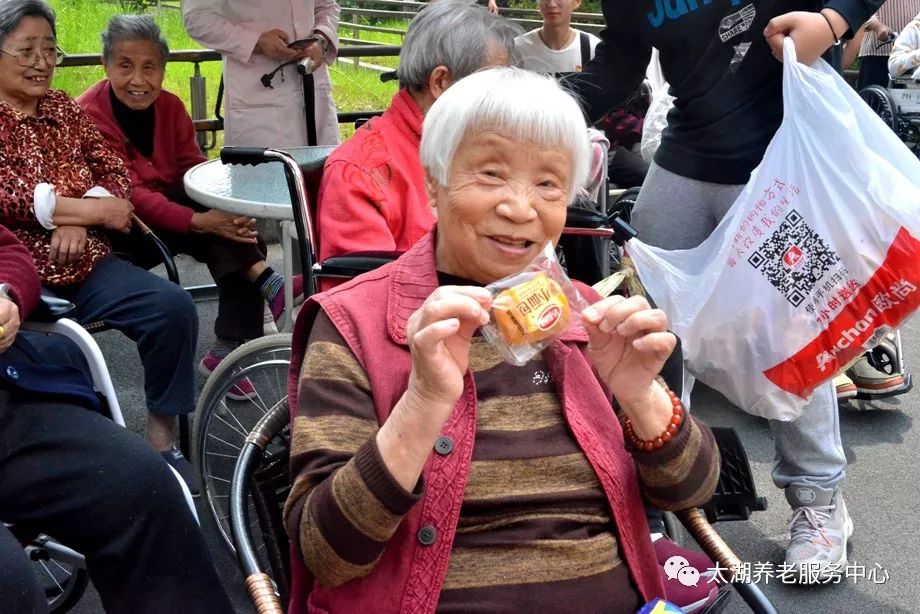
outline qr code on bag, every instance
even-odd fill
[[[840,261],[839,255],[829,247],[821,237],[807,224],[799,213],[793,209],[786,216],[780,225],[761,247],[748,258],[748,262],[762,273],[770,282],[796,308],[812,294],[817,284],[832,266]]]

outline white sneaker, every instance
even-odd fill
[[[786,488],[786,496],[793,508],[793,512],[789,524],[791,539],[786,551],[785,568],[789,580],[804,584],[815,583],[843,575],[847,561],[847,542],[853,532],[853,524],[848,512],[841,492],[806,486],[791,486]]]

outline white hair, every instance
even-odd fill
[[[584,116],[576,100],[552,78],[516,68],[498,67],[477,72],[450,86],[434,103],[425,116],[420,147],[421,164],[441,186],[447,187],[454,155],[461,140],[470,130],[491,129],[500,131],[513,138],[531,142],[541,147],[565,149],[571,154],[572,184],[569,188],[570,199],[586,183],[589,166],[589,141]]]

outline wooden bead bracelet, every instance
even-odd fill
[[[631,420],[627,417],[624,419],[623,426],[625,433],[634,446],[638,449],[645,451],[652,451],[660,448],[668,442],[677,434],[684,419],[684,407],[679,397],[671,390],[666,388],[668,394],[671,401],[673,410],[670,422],[662,434],[650,440],[642,440],[637,437],[634,431]]]

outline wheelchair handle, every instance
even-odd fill
[[[226,146],[221,149],[220,156],[221,162],[228,165],[257,165],[276,159],[265,154],[270,150],[267,148]]]

